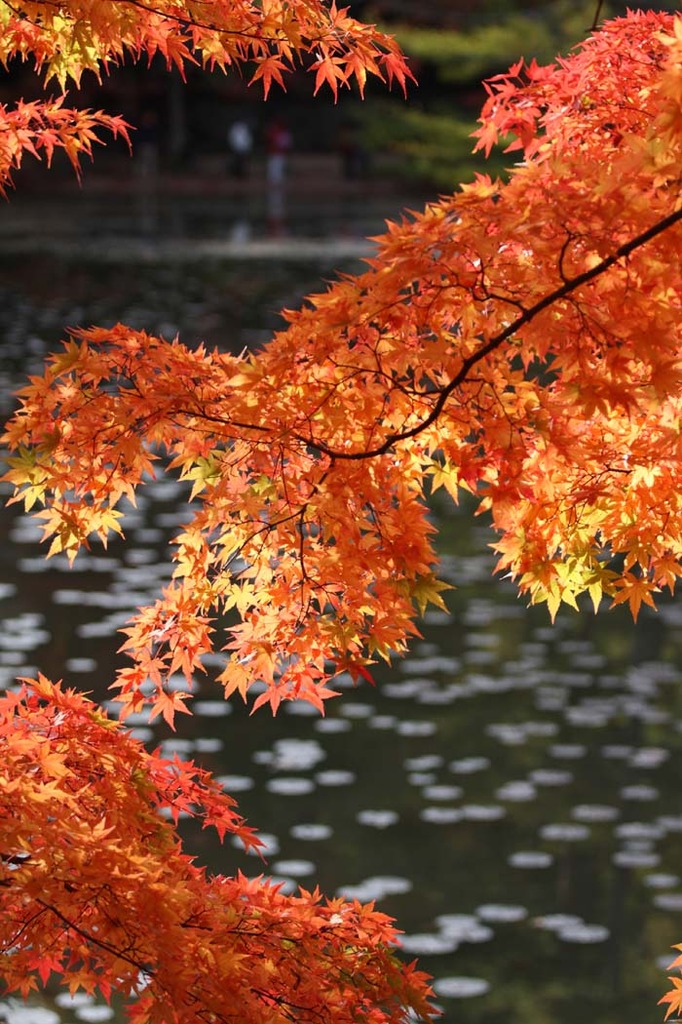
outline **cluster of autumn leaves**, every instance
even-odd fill
[[[629,605],[634,615],[681,574],[680,227],[682,20],[663,14],[632,14],[606,24],[570,56],[549,67],[521,64],[489,83],[477,146],[487,149],[503,140],[519,160],[506,183],[483,178],[388,228],[364,274],[341,279],[298,311],[260,353],[237,357],[148,336],[123,326],[78,331],[19,395],[4,441],[15,452],[6,476],[29,509],[36,506],[52,551],[74,556],[90,536],[121,532],[120,498],[132,496],[156,468],[191,482],[191,517],[175,539],[173,582],[125,630],[128,661],[115,680],[123,717],[144,708],[170,722],[185,709],[204,654],[221,648],[225,697],[266,684],[254,706],[304,698],[322,709],[341,670],[365,676],[375,660],[404,652],[417,616],[429,602],[442,603],[426,497],[438,487],[472,492],[493,520],[500,567],[551,613],[585,595]],[[183,855],[159,808],[198,805],[206,823],[254,840],[207,776],[180,761],[169,767],[128,738],[125,732],[77,695],[42,680],[3,700],[1,726],[12,751],[1,793],[5,964],[9,983],[27,988],[52,969],[70,985],[137,996],[132,1013],[141,1022],[233,1019],[236,1006],[243,1022],[393,1020],[429,1015],[427,979],[394,957],[395,931],[381,913],[315,894],[281,895],[259,881],[208,878]],[[122,50],[160,52],[181,65],[192,52],[208,65],[255,61],[257,78],[277,80],[296,54],[334,89],[367,72],[400,79],[408,72],[390,40],[317,2],[105,4],[99,0],[61,5],[59,31],[42,3],[23,4],[12,52],[34,52],[39,64],[59,78],[120,58]],[[682,1009],[679,985],[664,998],[671,1014]],[[185,673],[187,691],[167,685],[171,674]],[[20,31],[36,32],[20,50]]]
[[[226,71],[244,66],[251,68],[251,82],[261,82],[266,99],[272,84],[285,87],[285,77],[300,63],[315,74],[315,91],[326,85],[335,93],[353,83],[363,92],[368,75],[400,83],[403,88],[411,75],[396,42],[370,25],[361,24],[344,10],[317,0],[188,0],[125,0],[119,4],[104,0],[69,0],[55,4],[45,0],[4,0],[0,5],[0,61],[5,67],[13,60],[30,60],[49,86],[61,93],[71,84],[79,85],[84,72],[100,76],[125,60],[150,59],[157,55],[183,75],[188,64]],[[0,191],[4,192],[26,153],[45,158],[49,164],[55,150],[63,150],[78,173],[82,158],[90,156],[103,131],[129,139],[127,124],[119,117],[66,105],[61,94],[53,100],[0,105]]]
[[[182,851],[174,825],[181,811],[240,839],[247,848],[260,845],[234,809],[234,803],[201,768],[152,754],[83,696],[39,677],[30,687],[0,698],[0,738],[3,748],[0,808],[0,847],[2,851],[0,937],[3,981],[26,995],[54,971],[68,987],[106,996],[122,992],[130,1001],[130,1019],[136,1022],[159,1021],[247,1021],[399,1019],[406,999],[420,1016],[428,1013],[424,975],[398,962],[389,945],[395,935],[390,920],[376,911],[338,899],[322,904],[318,891],[289,897],[258,879],[210,877]]]

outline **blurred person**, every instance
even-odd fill
[[[280,186],[286,178],[287,158],[293,144],[292,134],[281,119],[275,119],[266,128],[266,175],[269,185]]]
[[[231,156],[229,169],[232,176],[237,179],[244,179],[248,176],[249,168],[249,161],[253,147],[253,135],[248,122],[239,118],[230,125],[227,140]]]

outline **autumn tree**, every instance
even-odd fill
[[[253,708],[304,698],[323,710],[339,672],[368,676],[372,662],[403,653],[426,604],[442,600],[426,498],[443,486],[455,500],[466,490],[492,518],[500,569],[516,579],[520,593],[555,614],[561,603],[627,603],[634,617],[682,574],[682,373],[679,338],[682,150],[682,19],[659,13],[633,14],[604,24],[567,58],[547,66],[521,62],[490,82],[475,145],[484,152],[501,143],[517,162],[505,182],[483,177],[388,228],[366,270],[311,297],[262,351],[237,357],[151,336],[122,326],[77,330],[22,391],[5,434],[16,497],[41,520],[51,549],[74,558],[83,545],[122,531],[120,503],[157,471],[191,481],[191,518],[174,539],[174,578],[155,603],[140,610],[123,632],[128,661],[114,681],[123,720],[133,710],[172,718],[187,709],[204,654],[224,651],[220,682],[227,697],[260,686]],[[208,824],[256,842],[230,801],[200,768],[149,754],[85,698],[41,677],[2,699],[2,932],[4,978],[25,992],[53,971],[70,987],[123,993],[138,1021],[397,1021],[430,1014],[425,977],[395,959],[393,925],[371,908],[304,892],[289,898],[259,881],[207,877],[180,849],[176,833],[159,811],[189,808]],[[402,79],[406,71],[390,41],[317,2],[128,5],[86,1],[59,5],[65,37],[51,5],[21,3],[9,35],[49,71],[77,76],[82,68],[160,48],[171,63],[197,58],[221,66],[251,60],[266,88],[298,57],[334,89],[367,71]],[[82,114],[74,113],[58,144],[82,138]],[[682,1010],[682,984],[675,978],[667,1012]],[[19,150],[39,146],[31,133],[14,136]],[[185,693],[168,685],[178,672],[186,677]]]

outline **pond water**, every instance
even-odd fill
[[[407,659],[377,673],[377,687],[349,685],[321,719],[308,705],[287,704],[275,718],[220,700],[219,691],[202,681],[192,718],[182,718],[176,735],[141,718],[132,724],[140,737],[208,765],[268,842],[268,872],[290,889],[318,884],[327,893],[374,901],[400,923],[405,954],[432,973],[445,1024],[496,1024],[512,1020],[538,1024],[658,1022],[672,944],[682,939],[682,814],[679,767],[682,743],[682,609],[670,601],[655,615],[645,608],[636,628],[621,609],[601,614],[561,612],[553,626],[542,609],[527,609],[507,582],[492,579],[491,535],[468,509],[436,504],[443,577],[458,588],[448,593],[448,612],[430,611]],[[32,520],[9,509],[1,514],[0,685],[12,686],[16,676],[41,670],[104,697],[116,663],[114,634],[137,605],[152,598],[169,574],[166,543],[183,516],[185,490],[174,481],[161,479],[148,487],[125,522],[127,543],[79,557],[72,571],[59,556],[45,563]],[[318,263],[243,266],[226,262],[116,269],[66,263],[48,280],[25,277],[14,264],[3,265],[4,402],[21,369],[33,372],[61,324],[121,318],[155,330],[216,334],[231,324],[236,347],[265,335],[276,322],[275,312],[331,274]],[[11,1024],[46,1024],[113,1019],[115,1012],[86,998],[70,1000],[62,994],[28,1007],[7,1000],[0,1007]],[[187,844],[213,871],[262,873],[261,862],[187,829]]]

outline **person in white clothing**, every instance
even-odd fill
[[[247,122],[243,120],[236,120],[230,126],[228,133],[228,144],[231,156],[229,171],[234,178],[242,179],[248,177],[249,161],[253,146],[253,138],[251,130]]]

